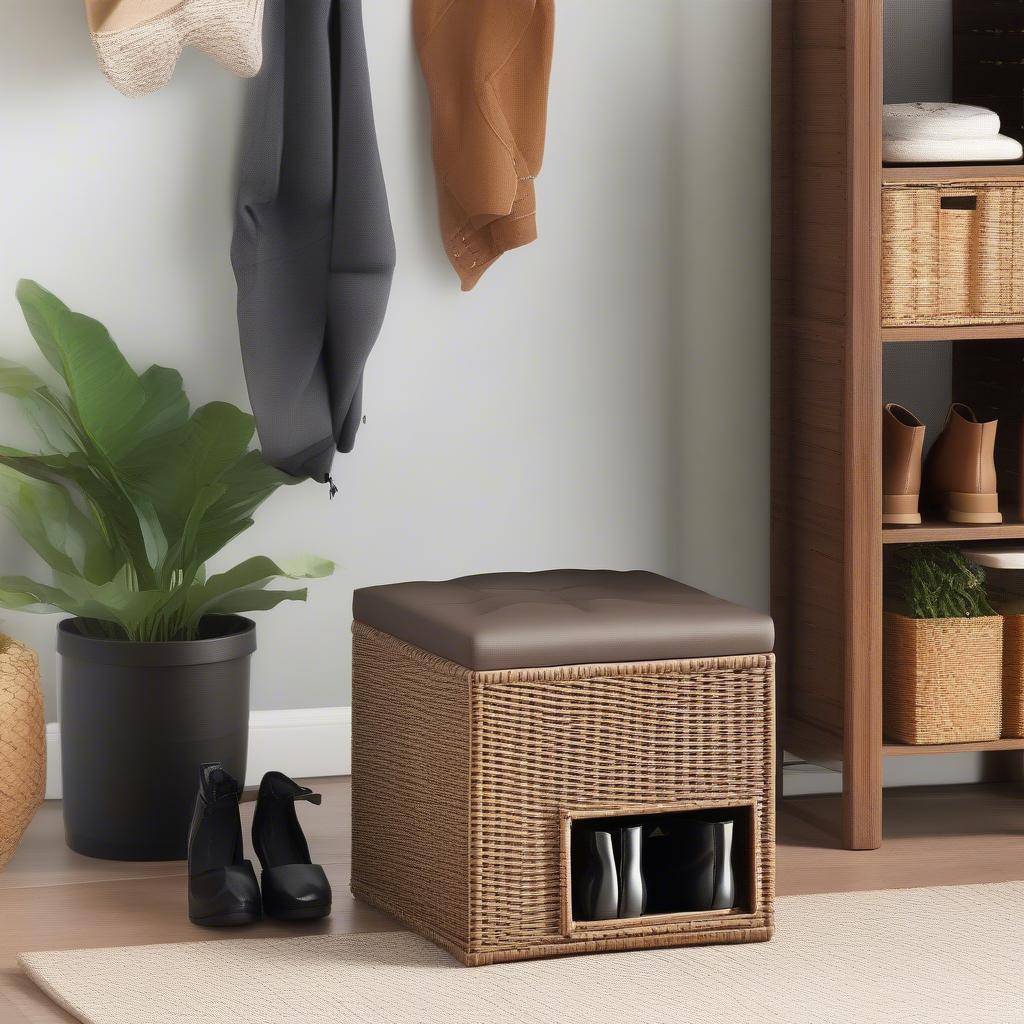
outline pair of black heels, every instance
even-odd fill
[[[295,801],[303,800],[320,805],[321,796],[278,772],[267,772],[261,781],[252,828],[253,847],[262,867],[262,893],[251,862],[244,858],[239,806],[241,786],[219,762],[202,764],[188,844],[189,918],[193,923],[205,926],[235,926],[258,922],[264,915],[288,921],[321,919],[331,912],[332,890],[321,865],[311,864],[307,841],[296,816]]]

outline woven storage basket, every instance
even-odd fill
[[[1003,643],[1002,736],[1016,738],[1024,737],[1024,615],[1006,615],[1004,619]]]
[[[8,637],[0,636],[0,869],[6,864],[44,796],[46,771],[45,726],[37,656],[32,650]]]
[[[914,745],[994,740],[1000,737],[1002,692],[1003,621],[1000,615],[972,618],[915,619],[886,612],[884,631],[884,725],[886,735],[896,741]]]
[[[358,622],[354,626],[352,891],[357,897],[385,910],[472,966],[568,953],[767,940],[773,931],[774,863],[774,661],[772,654],[653,663],[474,672]],[[749,905],[735,910],[594,922],[572,922],[566,872],[568,824],[574,817],[711,808],[747,808],[750,822]]]
[[[936,326],[977,325],[1024,322],[1024,176],[1020,179],[1002,179],[955,185],[926,183],[886,184],[882,192],[882,326]]]

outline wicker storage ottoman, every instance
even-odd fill
[[[563,571],[469,577],[444,583],[415,583],[358,590],[354,601],[352,891],[473,966],[559,954],[768,940],[773,932],[774,856],[774,668],[772,620],[650,573]],[[595,818],[645,822],[696,813],[734,819],[735,896],[731,907],[579,921],[573,913],[572,831]]]

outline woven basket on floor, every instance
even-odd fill
[[[0,636],[0,869],[6,864],[44,796],[46,768],[45,726],[37,656],[32,650],[8,637]]]
[[[994,740],[1000,737],[1002,692],[1003,620],[999,615],[971,618],[916,619],[893,613],[886,613],[884,631],[884,730],[889,739],[909,744],[934,744]]]
[[[1008,615],[1004,617],[1003,690],[1002,735],[1006,737],[1017,738],[1024,737],[1024,615]]]
[[[997,179],[961,184],[910,183],[888,184],[883,189],[882,300],[882,326],[943,326],[1024,322],[1024,175],[1021,180]]]
[[[774,657],[770,654],[645,663],[473,671],[358,622],[353,626],[352,891],[474,966],[560,954],[768,940],[773,932],[774,866]],[[731,910],[584,922],[572,920],[567,871],[567,839],[574,818],[659,813],[682,808],[744,808],[749,830],[744,905]]]

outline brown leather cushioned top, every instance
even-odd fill
[[[766,653],[774,646],[774,627],[770,618],[653,573],[594,570],[559,570],[533,573],[500,573],[465,577],[444,582],[414,582],[358,589],[354,596],[354,619],[471,669],[487,670],[601,663],[635,662]]]

